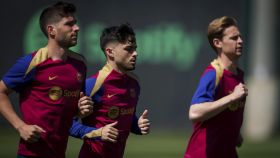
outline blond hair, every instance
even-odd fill
[[[224,30],[229,27],[232,26],[237,26],[237,22],[234,18],[226,16],[222,16],[224,17],[217,18],[215,19],[209,24],[207,32],[208,40],[212,48],[216,51],[217,51],[215,46],[213,42],[213,41],[216,37],[218,39],[222,39],[224,35]]]

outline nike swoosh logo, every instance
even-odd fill
[[[49,76],[48,80],[49,78],[49,80],[53,80],[59,76]]]
[[[109,94],[108,93],[107,98],[111,98],[117,94]]]

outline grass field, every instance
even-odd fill
[[[126,149],[125,158],[182,158],[186,147],[186,142],[188,138],[188,135],[181,132],[173,132],[175,133],[167,132],[153,132],[149,135],[145,136],[136,136],[132,134],[129,138]],[[280,158],[280,137],[276,137],[266,142],[256,144],[251,142],[245,141],[241,149],[239,149],[239,154],[240,158]],[[12,158],[16,157],[16,151],[18,139],[18,135],[14,130],[10,129],[4,129],[0,128],[0,158]],[[70,138],[67,151],[67,158],[76,158],[78,154],[82,141],[74,138]]]

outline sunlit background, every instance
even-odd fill
[[[188,119],[188,107],[192,96],[195,90],[202,72],[215,56],[215,54],[208,43],[206,35],[207,26],[213,19],[225,15],[235,17],[242,35],[245,48],[239,65],[245,72],[245,79],[249,90],[242,132],[245,140],[243,146],[239,151],[241,157],[247,158],[254,157],[275,158],[280,156],[279,114],[280,110],[279,80],[280,66],[278,49],[280,49],[278,38],[280,34],[280,3],[276,0],[213,0],[209,1],[201,0],[144,0],[140,1],[126,0],[112,1],[98,0],[71,0],[77,7],[77,17],[80,28],[78,45],[72,49],[86,56],[88,67],[88,76],[98,71],[104,65],[105,57],[99,46],[99,38],[102,28],[128,22],[134,27],[136,33],[138,49],[137,69],[134,71],[139,75],[141,86],[141,95],[137,109],[138,116],[145,109],[149,109],[149,117],[152,123],[151,135],[147,136],[133,136],[129,138],[125,157],[168,158],[178,158],[183,156],[192,128],[191,123]],[[43,8],[56,2],[52,0],[45,1],[31,0],[11,0],[2,2],[0,11],[1,21],[1,41],[0,76],[2,77],[18,58],[46,45],[46,39],[39,29],[38,18]],[[0,158],[15,157],[19,135],[2,116],[0,116]],[[81,141],[77,139],[70,138],[66,157],[77,157]],[[12,94],[11,98],[15,108],[18,112],[18,96]]]

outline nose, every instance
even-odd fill
[[[76,23],[73,27],[75,28],[73,28],[74,30],[75,31],[79,31],[80,28],[79,27]]]
[[[238,38],[238,43],[243,43],[243,41],[241,37]]]
[[[138,56],[138,54],[136,50],[133,52],[133,56]]]

